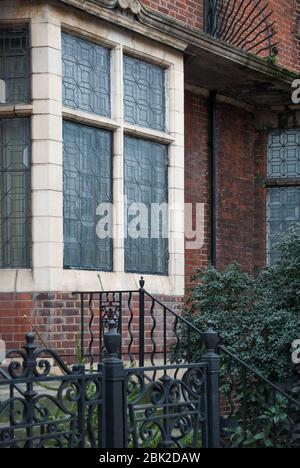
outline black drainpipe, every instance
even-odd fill
[[[216,267],[216,245],[217,223],[216,209],[217,205],[217,162],[216,139],[216,91],[211,91],[209,99],[209,125],[210,153],[210,197],[211,207],[210,211],[211,233],[210,251],[211,261],[212,266]]]

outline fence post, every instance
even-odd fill
[[[207,377],[207,392],[208,414],[208,448],[220,448],[220,357],[218,353],[218,347],[219,339],[218,334],[215,330],[213,325],[210,321],[208,324],[208,330],[203,334],[203,338],[206,350],[202,360],[208,364]]]
[[[34,413],[34,400],[37,394],[34,390],[34,383],[33,383],[35,374],[34,373],[36,369],[37,365],[37,361],[35,356],[35,352],[37,348],[34,342],[34,334],[29,332],[26,336],[26,344],[24,347],[26,353],[26,357],[24,359],[24,369],[26,373],[26,391],[24,392],[24,396],[26,404],[26,410],[24,410],[26,423],[26,439],[25,448],[33,448],[33,435]]]
[[[85,448],[85,410],[86,392],[85,365],[79,365],[77,366],[73,366],[73,370],[79,373],[80,377],[78,377],[80,392],[77,404],[77,418],[78,430],[80,435],[79,448]]]
[[[121,337],[117,330],[118,323],[114,320],[109,320],[109,331],[104,337],[104,343],[107,354],[107,358],[103,359],[105,394],[104,400],[105,422],[105,434],[106,448],[126,448],[127,444],[127,434],[125,397],[126,399],[125,376],[123,362],[118,357],[121,344]]]
[[[141,279],[139,283],[140,284],[139,295],[139,367],[144,367],[144,363],[145,333],[145,295],[144,288],[145,282],[142,276]]]

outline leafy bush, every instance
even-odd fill
[[[258,278],[259,283],[263,291],[265,288],[269,295],[268,299],[271,306],[272,305],[277,309],[284,309],[293,311],[297,314],[300,314],[300,236],[299,231],[291,230],[289,232],[280,236],[278,242],[277,247],[281,252],[281,257],[277,264],[271,268],[264,270]]]
[[[230,430],[227,430],[230,440],[232,448],[275,448],[286,448],[290,440],[290,429],[287,414],[289,410],[287,400],[282,396],[277,394],[272,404],[266,405],[262,405],[258,398],[255,398],[255,395],[252,391],[252,404],[247,406],[247,421],[244,420],[242,414],[242,406],[237,412],[236,417],[238,421],[240,417],[240,424]],[[242,394],[237,397],[241,400]],[[297,441],[294,442],[296,447]]]
[[[220,333],[221,342],[231,353],[240,358],[271,381],[278,381],[295,399],[299,398],[299,389],[296,384],[293,394],[293,384],[300,378],[295,376],[297,371],[291,360],[291,345],[293,341],[300,338],[300,235],[292,231],[281,236],[276,247],[281,253],[281,258],[275,266],[267,268],[255,277],[242,271],[238,264],[229,265],[222,273],[211,267],[199,271],[195,277],[195,286],[191,291],[186,312],[188,320],[204,332],[207,327],[207,322],[213,322]],[[221,353],[221,395],[223,407],[223,441],[232,447],[279,447],[292,446],[299,447],[300,441],[299,405],[293,406],[279,393],[274,392],[271,387],[253,374],[246,371],[235,360],[229,359],[225,353]],[[187,349],[194,361],[200,361],[203,350],[199,343],[199,334],[195,332],[187,334],[187,328],[183,326],[180,333],[181,347],[174,352],[174,359],[186,357]],[[291,426],[294,430],[291,438]]]
[[[242,271],[237,264],[230,265],[225,271],[221,272],[212,267],[199,271],[195,277],[196,283],[190,294],[187,313],[189,320],[202,330],[206,328],[208,321],[213,321],[220,333],[222,343],[233,353],[261,372],[264,376],[274,381],[283,381],[293,376],[295,369],[291,360],[291,343],[296,339],[300,339],[300,235],[293,230],[281,236],[278,242],[278,246],[283,255],[275,266],[267,268],[255,277]],[[192,341],[192,356],[197,359],[201,352],[197,336],[193,334]],[[183,331],[182,340],[187,340]]]

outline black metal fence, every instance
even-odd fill
[[[168,366],[156,367],[154,372],[152,367],[126,370],[125,374],[128,388],[128,416],[129,420],[128,429],[129,446],[140,448],[149,446],[154,447],[172,448],[176,447],[200,447],[205,448],[209,446],[208,431],[207,402],[207,366],[204,362],[196,365]]]
[[[100,447],[105,444],[104,433],[104,411],[103,376],[102,365],[94,374],[86,373],[84,366],[75,366],[70,370],[60,359],[54,351],[46,349],[38,349],[34,342],[34,335],[30,333],[26,338],[26,344],[23,349],[9,352],[6,360],[8,364],[7,371],[0,367],[0,448],[51,448]]]
[[[270,4],[265,0],[207,0],[204,2],[205,14],[205,29],[208,34],[223,41],[257,55],[263,54],[269,56],[274,56],[278,54],[277,46],[278,42],[274,40],[276,33],[276,22],[272,20],[273,12],[270,8]]]
[[[98,354],[101,361],[105,358],[105,336],[112,322],[120,336],[115,353],[129,365],[134,367],[137,362],[139,367],[152,365],[154,380],[156,375],[156,367],[162,365],[179,367],[196,362],[190,350],[197,345],[199,351],[197,360],[204,363],[209,345],[206,339],[218,336],[210,323],[208,333],[204,333],[180,315],[155,298],[144,289],[144,280],[141,278],[139,290],[81,294],[83,334],[87,352],[82,347],[82,354],[92,363]],[[221,385],[216,380],[208,390],[208,394],[213,400],[218,412],[218,401],[221,401],[221,443],[223,447],[269,447],[300,447],[300,391],[297,396],[289,394],[282,388],[269,381],[236,356],[232,355],[226,348],[219,346],[221,362]],[[214,427],[219,427],[220,422],[214,412],[208,416],[208,422],[214,420]],[[100,337],[98,352],[95,346],[97,332]],[[217,361],[216,366],[216,379],[218,380],[219,366]],[[88,329],[84,329],[85,319],[88,319]],[[217,343],[214,343],[212,353],[216,353]],[[96,327],[97,311],[100,318]],[[150,432],[155,439],[155,433]],[[201,443],[205,445],[205,440]]]
[[[266,379],[238,357],[219,344],[219,335],[210,323],[205,334],[144,290],[144,280],[140,280],[140,290],[82,294],[82,318],[81,357],[89,358],[87,363],[69,368],[53,350],[39,349],[34,345],[34,335],[28,334],[24,349],[9,352],[7,356],[7,368],[0,367],[0,447],[101,447],[105,448],[188,447],[300,447],[300,392],[293,394]],[[195,363],[190,351],[196,344],[201,351],[199,361]],[[86,334],[84,318],[88,318],[88,329]],[[98,354],[100,363],[94,366]],[[94,325],[98,314],[98,324]]]
[[[186,330],[190,343],[195,336],[199,342],[199,346],[202,346],[203,338],[199,330],[178,313],[157,299],[144,289],[145,281],[141,277],[139,290],[124,291],[102,292],[73,293],[80,296],[81,310],[81,358],[92,365],[97,361],[101,362],[105,355],[104,337],[109,328],[109,321],[114,320],[117,324],[117,331],[122,337],[118,354],[125,362],[142,367],[146,364],[152,365],[174,363],[174,357],[181,348],[181,341],[182,329]],[[192,362],[193,358],[189,353],[190,346],[186,347],[186,356],[177,363]],[[182,309],[182,304],[178,302],[178,308]]]
[[[118,321],[110,317],[107,325],[109,330],[103,337],[106,356],[96,371],[92,369],[87,370],[81,365],[69,369],[54,351],[47,349],[39,349],[35,346],[33,333],[26,336],[26,344],[22,350],[11,351],[7,355],[7,369],[0,368],[0,448],[84,448],[199,447],[218,447],[220,443],[219,416],[219,357],[216,353],[217,334],[210,329],[206,334],[207,351],[200,363],[176,365],[162,365],[138,368],[126,367],[120,357],[121,336],[118,332]]]

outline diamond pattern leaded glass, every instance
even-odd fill
[[[273,178],[284,178],[300,176],[300,129],[296,130],[290,130],[271,133],[269,137],[268,154],[268,177]]]
[[[269,230],[268,234],[269,254],[269,262],[272,266],[278,259],[280,254],[274,246],[276,242],[278,234],[285,232],[290,228],[293,227],[300,229],[300,187],[289,187],[287,188],[270,188],[268,194],[268,226]]]
[[[30,121],[26,118],[17,118],[13,119],[0,119],[0,268],[29,268],[31,255],[31,184],[30,167],[31,163],[30,148]]]
[[[148,211],[148,216],[144,225],[138,225],[141,232],[141,238],[133,238],[128,235],[125,241],[125,268],[127,272],[133,272],[164,275],[168,273],[168,240],[163,235],[163,227],[167,224],[163,224],[162,213],[156,220],[157,225],[153,216],[151,218],[151,204],[160,204],[167,203],[168,199],[167,166],[167,147],[163,145],[154,143],[147,141],[126,136],[124,144],[125,170],[125,190],[128,206],[134,203],[143,203]],[[130,232],[130,223],[136,218],[136,214],[128,215],[127,223]],[[155,236],[151,236],[151,227],[153,233],[155,226],[157,226]]]
[[[28,31],[23,28],[0,28],[0,104],[9,103],[7,104],[22,103],[30,102],[30,61],[29,46]]]
[[[101,203],[112,202],[112,137],[111,132],[69,122],[64,122],[64,215],[64,268],[76,268],[80,269],[110,271],[112,267],[112,242],[111,238],[101,239],[95,234],[98,220],[96,214],[97,206]]]
[[[124,57],[124,113],[126,121],[139,126],[161,131],[165,131],[165,70],[159,67],[131,57]]]
[[[63,97],[64,105],[71,108],[78,109],[108,117],[110,116],[110,51],[98,45],[68,34],[62,33],[62,40]]]

